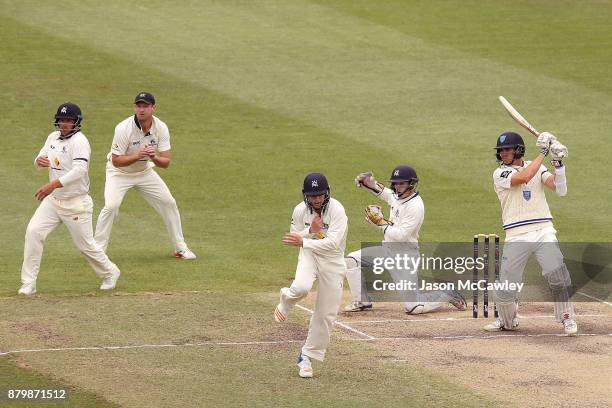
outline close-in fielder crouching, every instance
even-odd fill
[[[352,302],[344,308],[344,312],[359,312],[372,308],[371,298],[367,291],[362,269],[372,266],[373,258],[394,258],[397,254],[415,259],[419,258],[418,238],[420,229],[424,219],[424,204],[417,190],[418,178],[415,170],[411,166],[399,165],[393,170],[390,178],[391,188],[387,188],[375,180],[371,172],[359,174],[355,180],[357,186],[365,188],[377,197],[390,205],[390,218],[385,219],[380,206],[369,206],[366,212],[366,219],[383,233],[383,242],[378,246],[368,247],[349,253],[345,260],[347,267],[347,279],[351,292]],[[408,293],[404,291],[399,295],[403,300],[405,311],[411,314],[418,314],[430,312],[450,303],[459,310],[465,310],[466,302],[457,291],[412,291]],[[418,275],[416,270],[392,268],[386,268],[395,282],[408,281],[417,283]]]

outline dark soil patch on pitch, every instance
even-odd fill
[[[511,383],[518,387],[532,387],[536,386],[541,387],[541,386],[564,387],[574,387],[577,385],[572,382],[556,377],[548,376],[540,376],[535,379],[527,381],[516,381]]]
[[[73,340],[72,337],[55,332],[54,329],[49,326],[39,322],[32,322],[21,325],[15,324],[11,324],[11,328],[17,331],[21,331],[34,336],[49,346],[65,346]]]

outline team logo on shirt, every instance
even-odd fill
[[[62,153],[66,153],[67,151],[67,150],[66,146],[63,146],[62,151]]]
[[[523,196],[526,201],[529,201],[531,198],[531,191],[523,191]]]
[[[394,217],[399,217],[399,209],[397,209],[394,214],[396,216]]]

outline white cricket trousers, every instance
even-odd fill
[[[523,282],[523,273],[529,258],[533,253],[542,269],[542,274],[548,282],[554,297],[554,314],[557,321],[562,322],[564,315],[569,314],[570,318],[574,319],[574,307],[570,299],[571,289],[571,278],[558,244],[555,230],[553,226],[505,238],[500,273],[500,282],[507,281],[517,283]],[[500,316],[507,326],[517,314],[519,293],[515,290],[499,290],[494,292]]]
[[[107,276],[112,272],[118,270],[117,266],[111,262],[104,252],[94,239],[92,225],[93,201],[89,195],[85,195],[66,200],[59,200],[49,194],[41,203],[30,220],[26,230],[24,252],[24,257],[21,274],[22,285],[35,283],[40,269],[40,265],[43,252],[43,244],[47,237],[56,227],[62,223],[67,227],[74,243],[84,256],[97,274],[103,278]]]
[[[301,248],[299,255],[295,278],[290,287],[281,289],[281,303],[287,310],[308,295],[316,279],[318,283],[316,300],[307,338],[302,350],[303,354],[316,360],[323,361],[329,344],[332,327],[335,320],[342,300],[343,284],[346,268],[343,256],[329,258],[316,255],[310,250]]]
[[[179,251],[187,249],[183,236],[180,216],[176,202],[167,186],[161,177],[152,169],[136,174],[129,174],[107,169],[105,188],[105,205],[100,214],[97,221],[95,236],[96,240],[105,251],[108,246],[114,220],[119,213],[119,209],[126,192],[133,187],[137,189],[148,203],[162,216],[175,250]]]

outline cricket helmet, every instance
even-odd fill
[[[70,102],[62,103],[58,108],[54,118],[54,126],[58,129],[60,119],[70,119],[74,120],[74,127],[70,134],[65,136],[69,136],[74,134],[80,130],[83,117],[81,110],[78,105]]]
[[[408,182],[409,186],[407,190],[402,193],[402,195],[410,191],[415,190],[419,180],[416,171],[411,166],[405,165],[399,165],[392,170],[391,176],[389,180],[391,184],[391,188],[397,197],[398,194],[395,188],[395,184],[399,182]]]
[[[499,162],[501,162],[501,149],[506,148],[514,148],[514,159],[519,159],[523,157],[525,153],[525,144],[523,138],[518,134],[514,132],[504,132],[498,137],[495,149],[496,151],[496,157]]]
[[[307,197],[310,196],[316,196],[325,194],[325,198],[323,204],[321,208],[321,213],[325,211],[330,199],[330,188],[328,182],[326,178],[323,174],[319,173],[311,173],[306,176],[304,180],[302,192],[304,197],[304,201],[311,211],[314,210]]]

